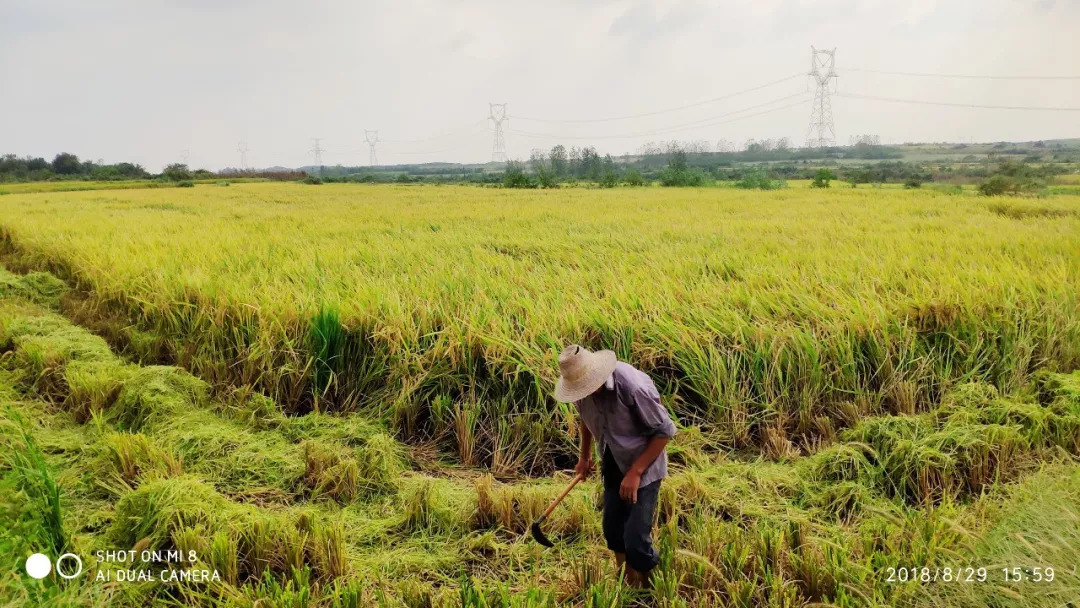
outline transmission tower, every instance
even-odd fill
[[[319,167],[320,174],[321,176],[324,172],[322,161],[322,155],[323,149],[320,143],[322,138],[312,138],[313,144],[311,151],[314,156],[314,164]]]
[[[238,143],[237,150],[240,155],[240,167],[241,171],[246,171],[248,167],[247,166],[247,157],[248,147],[246,143],[242,141]]]
[[[379,141],[378,136],[378,130],[373,131],[365,130],[365,140],[369,146],[369,166],[377,166],[378,164],[376,152],[376,145]]]
[[[189,163],[190,151],[187,149],[185,149],[181,151],[181,162],[186,165]]]
[[[813,77],[816,84],[816,88],[807,135],[807,147],[814,148],[835,146],[835,136],[830,94],[830,85],[835,86],[837,75],[835,68],[835,48],[828,50],[818,50],[812,46],[811,71],[807,74]]]
[[[506,146],[503,128],[504,123],[508,123],[509,118],[506,112],[507,103],[498,104],[489,103],[489,118],[494,124],[495,129],[494,134],[492,157],[492,162],[505,162],[507,159]]]

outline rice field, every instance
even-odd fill
[[[1058,606],[1080,591],[1080,466],[1080,246],[1080,196],[988,199],[926,191],[796,187],[765,193],[730,189],[580,188],[527,192],[475,187],[254,183],[177,189],[23,193],[0,197],[1,258],[11,272],[0,272],[0,389],[9,404],[0,441],[2,483],[12,490],[0,513],[11,555],[41,544],[91,555],[100,548],[193,549],[223,580],[189,585],[27,584],[16,576],[0,577],[0,591],[22,604],[51,600],[87,605],[326,606],[804,606]],[[658,528],[662,559],[649,594],[613,581],[602,543],[594,482],[575,492],[549,524],[563,543],[545,553],[528,539],[528,525],[565,481],[576,451],[573,407],[551,400],[556,354],[567,341],[608,349],[653,375],[681,431],[670,449],[674,473],[662,488]],[[987,568],[989,582],[952,586],[888,579],[907,567]],[[1039,583],[1002,580],[1004,567],[1057,567],[1056,581]]]

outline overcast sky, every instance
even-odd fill
[[[239,164],[238,142],[247,141],[250,166],[312,164],[312,137],[322,138],[324,164],[368,164],[364,129],[378,129],[380,163],[491,160],[492,130],[486,119],[489,102],[507,102],[510,119],[506,136],[510,158],[526,158],[533,147],[591,144],[612,155],[635,150],[648,141],[674,139],[743,142],[749,138],[789,138],[795,146],[805,143],[813,93],[808,77],[797,76],[754,91],[676,111],[653,113],[732,94],[809,71],[811,46],[836,49],[837,93],[969,104],[1080,107],[1080,80],[986,80],[883,75],[855,69],[949,74],[1080,76],[1080,0],[747,0],[743,1],[393,0],[368,2],[341,0],[0,0],[0,152],[51,157],[66,150],[83,158],[138,162],[155,171],[186,156],[190,165],[215,169]],[[886,142],[1025,140],[1080,136],[1080,112],[1022,111],[905,104],[838,96],[832,97],[836,139],[843,144],[854,134],[878,134]],[[634,119],[588,122],[548,122],[615,118],[647,113]]]

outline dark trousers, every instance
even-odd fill
[[[604,487],[602,528],[608,548],[617,553],[625,553],[627,565],[639,572],[647,572],[656,566],[659,558],[653,546],[651,535],[654,513],[657,505],[660,479],[638,489],[636,503],[629,503],[621,498],[619,492],[623,474],[609,451],[605,449],[601,468]]]

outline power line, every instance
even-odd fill
[[[900,103],[957,107],[989,109],[1019,110],[1032,111],[1054,111],[1069,112],[1080,111],[1080,107],[1063,107],[1029,106],[995,105],[946,102],[906,99],[848,93],[836,93],[837,96],[848,98],[873,100]]]
[[[982,75],[912,72],[878,70],[858,68],[845,68],[846,71],[913,77],[949,78],[968,79],[1007,80],[1080,80],[1080,76],[1040,76],[1018,75]]]
[[[418,155],[433,154],[459,150],[473,147],[469,144],[463,144],[459,142],[459,143],[441,149],[413,151],[402,151],[396,152],[397,154],[408,155]],[[474,138],[481,134],[479,131],[466,136],[470,138]]]
[[[513,130],[514,133],[532,137],[541,137],[555,139],[585,139],[589,140],[602,139],[622,139],[664,134],[694,128],[698,128],[720,124],[786,108],[801,104],[806,101],[806,92],[800,92],[795,94],[786,96],[707,118],[653,130],[621,135],[564,135]],[[746,112],[793,98],[801,98],[796,102],[761,112],[728,120],[718,120],[725,117]]]
[[[679,111],[691,108],[698,107],[766,88],[805,75],[800,72],[767,83],[698,102],[660,110],[629,115],[604,118],[584,119],[549,119],[525,117],[515,115],[514,119],[537,122],[558,123],[584,123],[607,122],[632,119]]]
[[[396,140],[381,140],[380,143],[389,144],[402,144],[424,142],[445,138],[473,131],[479,126],[485,124],[490,119],[484,118],[457,129],[444,132],[438,135],[423,138]]]

